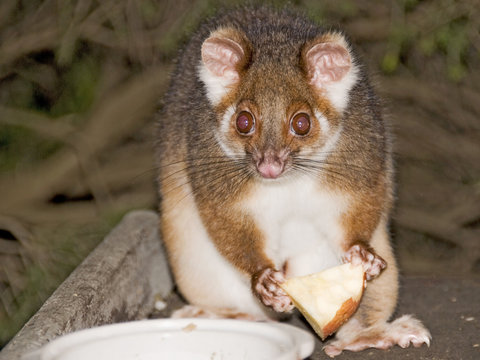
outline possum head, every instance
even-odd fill
[[[216,139],[226,155],[234,159],[247,159],[254,173],[264,179],[275,179],[294,169],[299,170],[308,168],[308,159],[321,160],[335,146],[341,131],[341,117],[348,105],[350,92],[357,79],[357,71],[348,44],[343,35],[336,32],[323,33],[312,39],[296,42],[262,42],[257,39],[250,39],[241,31],[231,28],[223,28],[213,32],[202,44],[199,76],[205,87],[207,97],[217,118]]]

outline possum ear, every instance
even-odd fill
[[[357,71],[348,44],[343,35],[336,33],[329,33],[306,45],[302,52],[302,58],[309,83],[319,92],[327,96],[336,108],[341,111],[347,106],[348,102],[349,92],[357,80]]]
[[[204,83],[207,89],[207,95],[212,104],[216,105],[227,92],[235,85],[239,82],[241,72],[247,61],[249,50],[247,43],[242,35],[238,31],[231,29],[222,29],[214,32],[202,43],[201,53],[202,61],[200,67],[200,78]]]

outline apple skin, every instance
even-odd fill
[[[320,338],[324,340],[329,336],[336,332],[342,325],[350,319],[356,311],[360,303],[364,290],[366,287],[366,278],[364,272],[362,282],[358,287],[359,291],[351,297],[338,304],[336,312],[328,317],[328,321],[322,321],[316,318],[311,313],[304,305],[304,294],[299,293],[295,293],[289,285],[292,282],[297,281],[301,281],[302,277],[290,279],[281,286],[291,298],[294,304],[306,319]],[[306,277],[313,277],[322,274],[321,273],[317,274],[309,275]],[[331,270],[330,268],[325,271]]]

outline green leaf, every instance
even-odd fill
[[[382,60],[381,67],[382,71],[387,74],[390,74],[394,72],[397,68],[399,64],[399,56],[398,52],[390,51],[384,55],[384,56]]]

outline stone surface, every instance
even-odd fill
[[[152,212],[141,211],[130,213],[55,292],[39,311],[0,354],[0,360],[17,360],[20,354],[37,347],[59,335],[80,329],[104,324],[148,317],[167,317],[171,311],[185,305],[179,295],[172,291],[172,283],[157,231],[158,216]],[[405,314],[415,314],[429,329],[434,337],[430,347],[401,349],[397,346],[387,351],[372,349],[356,353],[345,351],[337,359],[391,359],[395,360],[412,359],[446,360],[450,359],[461,360],[480,359],[480,277],[410,277],[403,277],[398,308],[395,317]],[[321,349],[326,344],[316,337],[316,348],[309,360],[329,359]],[[156,294],[167,300],[167,308],[160,311],[152,309]],[[309,329],[309,325],[297,313],[289,320],[291,324]]]
[[[357,353],[345,352],[338,356],[338,360],[363,359],[386,359],[401,360],[405,359],[424,360],[468,360],[480,359],[480,277],[463,278],[421,277],[405,277],[402,282],[399,305],[395,317],[405,314],[413,314],[425,324],[432,334],[432,341],[430,347],[412,348],[403,349],[397,346],[387,351],[372,349]],[[321,350],[324,344],[317,338],[316,349],[310,360],[329,359]],[[299,326],[306,326],[300,319],[293,319]]]
[[[100,325],[144,318],[153,311],[156,296],[165,297],[172,291],[172,283],[164,253],[157,232],[158,216],[152,211],[135,211],[126,215],[122,221],[77,268],[52,295],[41,308],[3,350],[0,354],[0,360],[18,360],[22,354],[26,353],[59,336],[73,331]]]
[[[404,277],[402,281],[402,288],[399,302],[395,317],[405,314],[413,314],[423,322],[431,332],[433,339],[429,348],[425,345],[420,348],[412,347],[405,349],[396,346],[388,350],[369,349],[356,353],[346,351],[334,359],[345,360],[365,359],[378,360],[401,360],[405,359],[420,360],[475,360],[480,359],[480,278],[473,277],[465,278],[416,277]],[[179,295],[174,292],[168,298],[168,307],[164,310],[153,314],[154,318],[165,317],[185,304]],[[322,350],[328,339],[323,343],[317,336],[315,350],[309,360],[315,360],[330,359]],[[307,329],[314,333],[306,322],[299,314],[295,314],[287,323]]]

